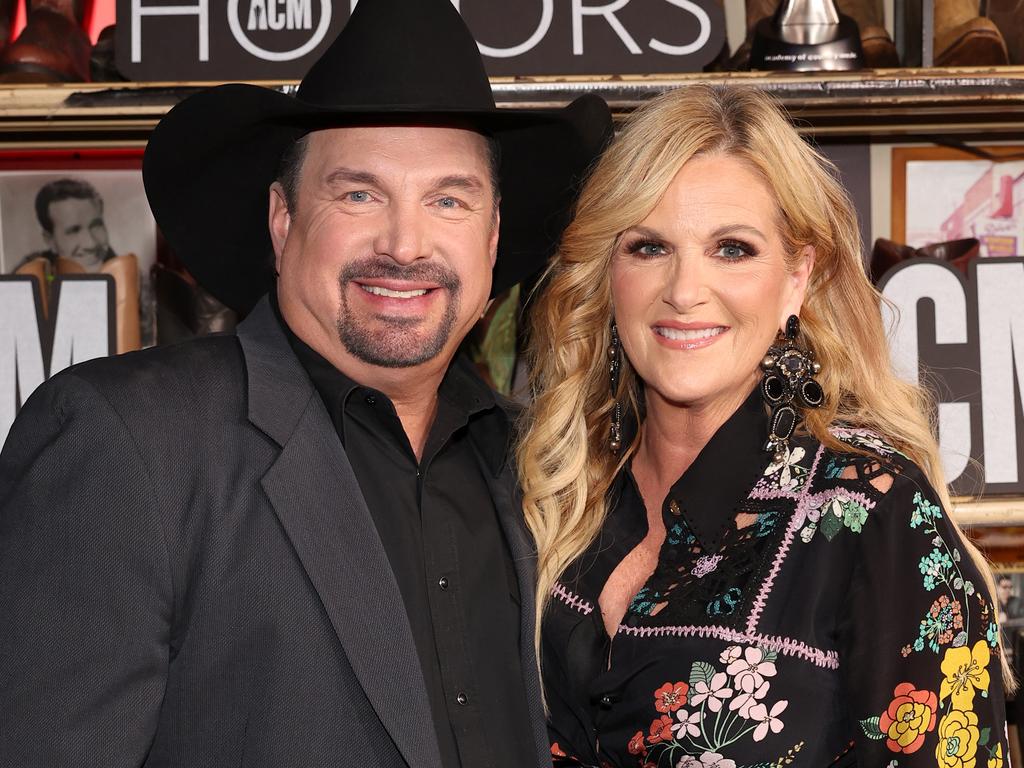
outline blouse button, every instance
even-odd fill
[[[438,582],[438,585],[441,590],[447,590],[449,586],[449,580],[445,577],[441,577]]]
[[[682,515],[682,511],[678,504],[674,499],[669,502],[669,510],[673,516],[678,517]]]
[[[463,692],[459,692],[456,697],[456,700],[459,705],[464,706],[468,704],[468,696]]]
[[[613,700],[611,696],[606,694],[601,697],[600,703],[603,708],[611,708],[612,704],[613,704]]]

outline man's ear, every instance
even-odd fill
[[[291,216],[283,188],[280,183],[275,181],[269,188],[269,219],[268,224],[275,255],[275,268],[277,272],[281,271],[281,259],[290,228]]]
[[[500,228],[500,210],[496,207],[493,218],[493,229],[489,241],[490,262],[492,270],[496,262],[496,258],[498,243]]]

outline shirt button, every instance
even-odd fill
[[[601,707],[610,708],[613,703],[612,697],[606,694],[607,695],[602,696],[600,700]]]
[[[375,396],[371,394],[366,396],[365,399],[366,404],[372,407],[375,406],[377,401]]]
[[[447,590],[449,586],[449,580],[445,577],[441,577],[438,582],[438,586],[439,586],[441,590]]]
[[[468,703],[468,696],[463,692],[459,692],[456,697],[457,703],[462,706],[466,706]]]

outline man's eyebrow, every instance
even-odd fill
[[[344,167],[339,167],[332,171],[326,178],[326,183],[328,186],[344,182],[360,184],[371,186],[379,186],[379,180],[377,176],[367,171],[361,171]]]
[[[485,190],[485,186],[481,179],[474,175],[452,174],[439,178],[433,185],[435,189],[460,189],[468,192],[480,194]]]

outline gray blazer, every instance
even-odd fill
[[[213,337],[74,367],[38,388],[20,414],[0,455],[0,766],[369,766],[442,768],[425,688],[398,588],[365,502],[325,408],[264,300],[233,336]],[[498,477],[484,469],[513,555],[522,596],[521,659],[533,719],[538,765],[550,765],[533,644],[534,560],[531,542],[520,517],[513,474],[507,467]]]

